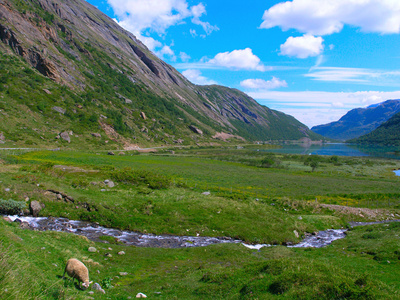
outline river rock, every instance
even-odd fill
[[[90,247],[89,246],[88,251],[94,253],[92,252],[97,252],[97,249],[94,247]]]
[[[69,143],[70,143],[71,139],[70,141],[70,136],[68,132],[64,131],[66,132],[62,132],[60,135],[61,138]]]
[[[39,216],[39,212],[46,206],[42,203],[39,203],[41,202],[35,200],[30,203],[30,213],[34,216],[32,217],[37,217]]]
[[[11,223],[12,221],[9,217],[5,216],[3,218],[4,221]]]
[[[32,229],[31,225],[27,222],[23,221],[25,222],[21,222],[19,226],[21,229]]]

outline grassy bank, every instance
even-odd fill
[[[264,154],[249,150],[215,149],[194,149],[178,151],[161,151],[156,154],[139,154],[132,152],[111,156],[103,152],[17,152],[0,154],[0,198],[28,202],[37,200],[46,205],[40,216],[57,216],[96,222],[105,226],[159,234],[226,236],[238,238],[250,243],[269,243],[277,246],[258,251],[248,249],[238,243],[188,249],[155,249],[95,243],[73,235],[54,232],[36,232],[19,229],[16,224],[0,222],[0,289],[7,299],[29,298],[36,299],[86,299],[91,295],[60,279],[67,258],[76,257],[87,263],[93,280],[111,288],[106,290],[106,295],[95,294],[96,299],[126,299],[141,291],[152,298],[169,299],[267,299],[271,298],[306,299],[399,299],[399,239],[400,227],[396,224],[371,226],[349,230],[347,238],[322,249],[302,249],[288,248],[283,245],[300,241],[305,234],[320,230],[345,226],[349,220],[364,220],[398,218],[399,179],[390,171],[400,167],[398,161],[357,158],[318,157],[318,165],[313,169],[307,161],[308,157]],[[322,207],[321,203],[349,204],[355,206],[372,203],[374,215],[338,212]],[[88,246],[95,246],[100,252],[88,253]],[[108,179],[116,184],[110,188],[104,182]],[[126,252],[123,256],[116,254],[122,250]]]

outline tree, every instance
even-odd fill
[[[313,156],[308,156],[306,160],[304,161],[304,165],[309,166],[312,168],[312,172],[316,171],[315,170],[319,165],[320,157],[316,155],[311,155]]]

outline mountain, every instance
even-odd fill
[[[387,121],[382,124],[376,129],[369,133],[358,138],[350,140],[349,142],[360,144],[382,145],[393,146],[400,146],[400,113],[397,113]]]
[[[398,112],[400,111],[400,100],[388,100],[379,104],[373,105],[366,108],[359,108],[351,110],[338,121],[323,125],[315,126],[311,128],[312,131],[319,134],[332,139],[343,140],[347,140],[359,137],[372,131],[389,119]]]
[[[162,61],[146,48],[134,35],[123,29],[113,20],[85,1],[75,0],[1,0],[0,5],[0,112],[0,143],[5,141],[19,145],[56,145],[80,147],[114,147],[123,146],[129,150],[138,146],[178,144],[207,144],[220,140],[252,141],[274,139],[298,139],[306,137],[316,140],[320,137],[294,118],[260,105],[256,101],[240,91],[216,85],[208,86],[194,85],[171,66]]]

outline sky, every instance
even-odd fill
[[[241,90],[249,95],[262,105],[291,115],[309,127],[336,121],[352,108],[364,107],[391,99],[400,99],[400,0],[294,0],[290,1],[262,0],[87,0],[135,35],[156,55],[174,67],[193,83],[201,85],[218,84]]]

